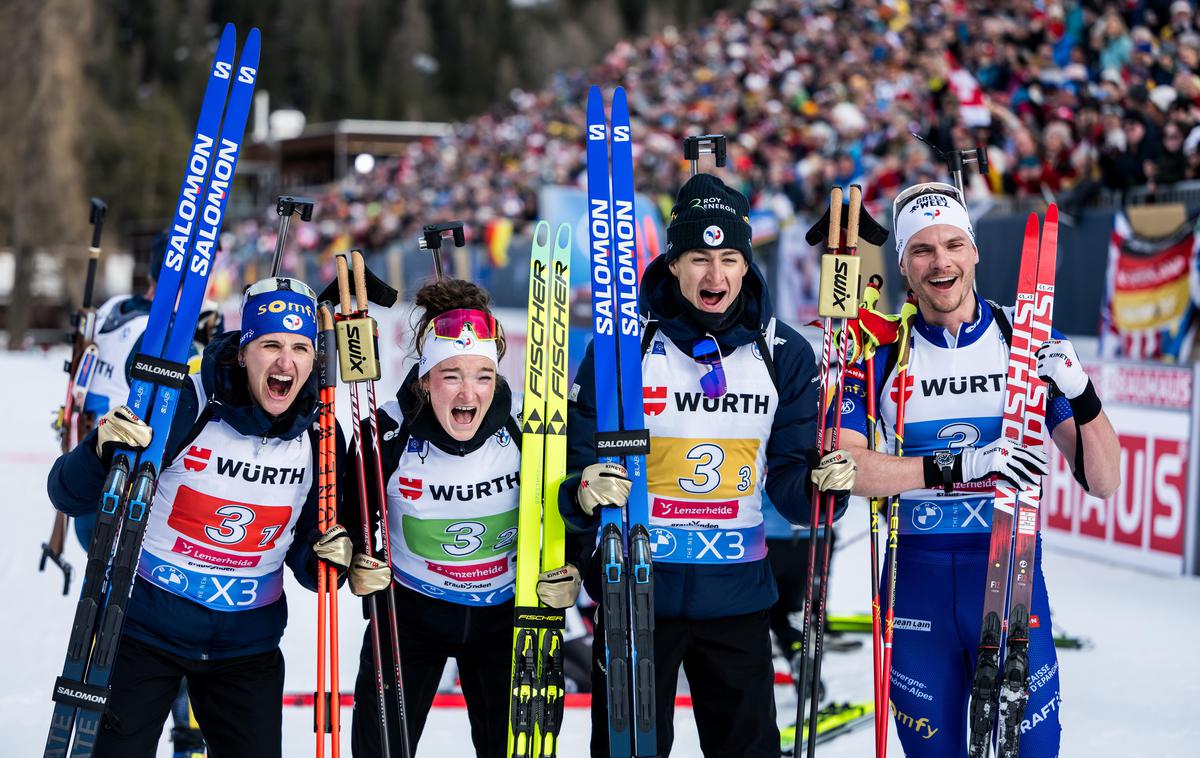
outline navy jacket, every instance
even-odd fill
[[[184,658],[195,660],[222,659],[266,652],[277,648],[287,621],[286,597],[260,608],[234,612],[212,610],[146,582],[136,580],[123,632],[131,637]],[[317,418],[319,406],[315,370],[288,412],[274,420],[251,400],[244,370],[237,365],[238,332],[228,332],[215,338],[204,352],[200,378],[209,400],[207,411],[246,436],[292,439],[309,432]],[[75,449],[56,460],[48,477],[48,494],[56,509],[73,516],[96,512],[107,469],[95,452],[94,429]],[[316,589],[316,563],[312,548],[317,526],[317,486],[315,477],[295,527],[296,536],[285,559],[300,583],[310,590]],[[198,396],[185,387],[178,401],[163,459],[172,461],[197,432],[200,418]],[[344,443],[339,429],[338,448],[339,458],[344,455]]]
[[[804,452],[815,445],[819,389],[815,357],[807,341],[788,325],[777,322],[773,356],[780,399],[767,445],[766,490],[779,513],[793,523],[806,523],[810,514],[809,469]],[[767,560],[725,565],[658,563],[654,565],[656,617],[701,619],[725,617],[765,610],[775,602],[778,593]],[[581,469],[597,461],[593,440],[596,429],[595,386],[592,346],[588,346],[575,380],[568,411],[568,477],[560,491],[560,509],[570,531],[595,533],[599,519],[586,517],[575,500]],[[641,287],[640,306],[643,315],[658,322],[658,330],[689,355],[693,340],[703,337],[704,331],[680,311],[674,291],[677,285],[662,256],[647,266]],[[742,285],[743,318],[715,336],[724,355],[755,340],[767,327],[773,312],[763,274],[752,263]],[[587,578],[589,593],[595,598],[599,576],[594,565]]]

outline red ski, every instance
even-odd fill
[[[999,717],[998,758],[1016,758],[1019,748],[1020,724],[1027,697],[1029,607],[1031,601],[1041,493],[1041,486],[1018,489],[1003,479],[996,485],[980,644],[971,691],[968,753],[971,758],[987,758],[993,730]],[[1058,213],[1055,204],[1048,207],[1040,245],[1036,214],[1031,214],[1027,222],[1020,267],[1002,429],[1003,436],[1030,447],[1042,448],[1046,440],[1045,418],[1048,401],[1048,387],[1036,374],[1036,350],[1050,338],[1056,261]],[[1001,649],[1006,632],[1008,636],[1001,679]]]

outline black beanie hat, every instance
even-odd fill
[[[667,230],[668,241],[666,255],[668,261],[675,260],[688,250],[732,248],[742,252],[749,264],[752,260],[751,231],[749,220],[749,203],[741,193],[726,186],[722,180],[710,174],[699,173],[689,179],[679,191]]]

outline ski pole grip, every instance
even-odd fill
[[[690,175],[694,176],[698,171],[699,158],[703,154],[714,154],[714,162],[717,167],[725,167],[727,160],[727,140],[724,134],[704,134],[706,135],[690,136],[684,139],[683,147],[684,159],[690,161]]]
[[[307,222],[311,221],[315,203],[311,198],[288,196],[279,196],[277,199],[276,211],[279,216],[289,217],[298,212],[302,221]]]
[[[368,302],[365,270],[366,268],[363,256],[360,250],[355,249],[351,251],[352,261],[352,270],[354,283],[356,304],[358,309],[365,311],[368,306]]]
[[[987,176],[989,172],[989,163],[986,144],[978,144],[975,149],[975,158],[980,175]]]
[[[90,203],[89,223],[93,226],[92,235],[89,247],[89,254],[82,308],[86,310],[92,307],[96,271],[101,250],[100,246],[102,230],[107,211],[107,206],[100,198],[92,197]]]
[[[101,234],[102,227],[107,213],[107,205],[99,198],[93,196],[90,200],[90,209],[89,222],[93,227],[93,231],[90,248],[94,255],[98,255],[99,251]]]
[[[821,275],[818,304],[818,312],[821,317],[848,319],[857,317],[857,302],[855,296],[858,288],[860,259],[853,254],[843,255],[838,254],[839,249],[843,190],[839,187],[832,187],[830,194],[830,221],[826,252],[821,258]],[[858,215],[852,202],[847,222],[854,222],[854,234],[847,228],[847,250],[852,253],[851,243],[857,244],[857,225]],[[851,194],[854,198],[852,187]]]
[[[320,348],[318,382],[321,388],[332,387],[336,386],[337,368],[337,354],[334,321],[329,303],[321,303],[318,308],[318,340]]]
[[[337,254],[336,259],[337,280],[340,309],[342,315],[347,316],[352,313],[352,309],[350,299],[350,290],[348,266],[345,254]]]
[[[829,207],[829,224],[827,236],[827,254],[835,253],[840,249],[841,226],[841,217],[843,202],[843,193],[841,187],[833,187],[830,192]]]
[[[857,252],[860,215],[862,206],[862,194],[861,187],[855,184],[850,186],[846,232],[846,248],[848,253],[853,255]]]
[[[463,247],[465,243],[465,237],[464,222],[456,221],[423,225],[420,249],[439,250],[446,232],[450,233],[455,247]]]

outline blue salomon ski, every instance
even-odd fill
[[[125,450],[115,455],[104,488],[64,668],[54,688],[55,709],[44,756],[62,756],[91,757],[109,695],[109,684],[141,548],[142,539],[177,400],[188,379],[186,361],[205,290],[256,81],[260,47],[259,30],[251,30],[235,70],[236,29],[225,26],[202,105],[165,257],[140,352],[133,362],[128,406],[141,418],[147,419],[154,432],[151,444],[138,456]]]
[[[624,90],[617,87],[612,101],[612,164],[610,193],[608,145],[610,141],[600,89],[592,86],[588,100],[587,147],[588,197],[593,303],[593,345],[597,411],[597,452],[602,461],[623,463],[633,483],[627,510],[607,508],[601,511],[600,553],[603,572],[601,606],[605,639],[610,756],[652,756],[657,754],[654,702],[653,630],[654,626],[652,565],[648,529],[648,505],[644,460],[650,443],[643,419],[641,363],[641,328],[639,316],[632,150],[627,100]],[[599,391],[615,379],[619,388],[620,404],[612,393]]]

